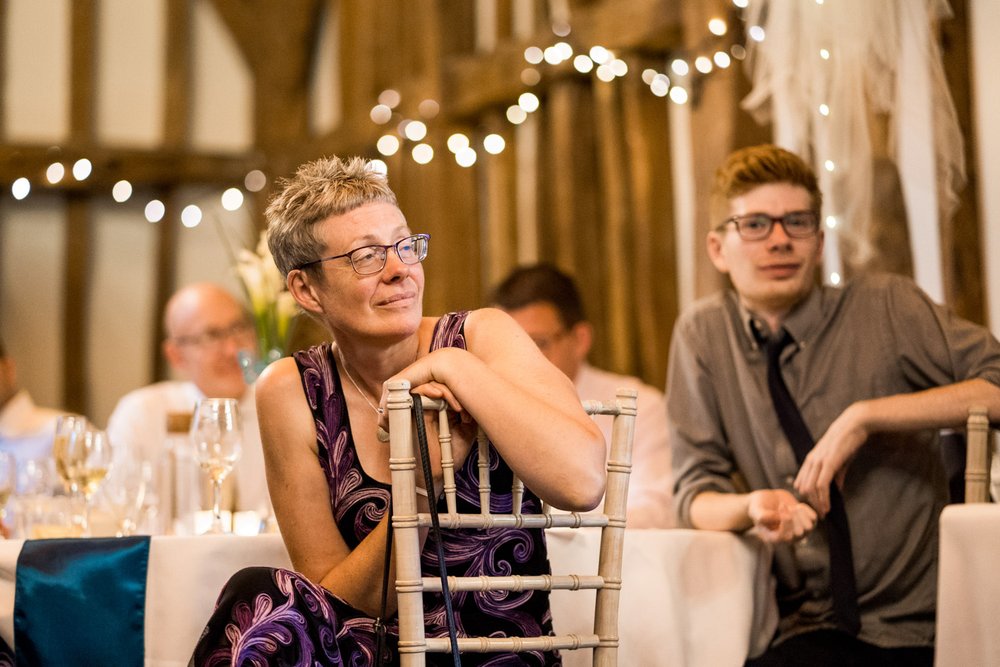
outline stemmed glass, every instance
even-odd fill
[[[72,506],[80,500],[80,491],[77,468],[69,451],[69,445],[71,437],[75,433],[86,430],[89,425],[85,417],[73,414],[66,414],[59,417],[56,422],[53,449],[53,456],[57,473],[63,484],[66,491],[72,499]],[[76,514],[75,508],[71,508],[71,516]],[[71,518],[71,523],[77,523],[76,518]]]
[[[16,461],[13,455],[7,452],[0,452],[0,524],[6,527],[7,517],[6,505],[16,489],[17,475]]]
[[[147,461],[138,461],[129,456],[122,456],[115,464],[115,471],[106,481],[102,494],[116,522],[116,536],[120,537],[133,535],[140,527],[147,515],[156,511],[156,493],[154,482],[154,472],[152,464]]]
[[[53,447],[53,454],[59,476],[62,480],[67,491],[75,496],[79,491],[78,480],[74,477],[75,468],[68,452],[70,437],[76,432],[85,430],[88,426],[86,419],[80,415],[67,414],[59,417],[56,423]]]
[[[73,492],[83,496],[84,504],[84,513],[81,527],[83,537],[91,536],[90,522],[93,497],[107,475],[112,463],[112,449],[110,440],[104,431],[84,426],[70,430],[65,440],[61,441],[57,432],[57,440],[58,448],[55,452],[57,465],[60,475]]]
[[[190,433],[195,459],[202,469],[206,471],[212,484],[213,496],[213,520],[210,533],[224,533],[221,515],[221,499],[222,483],[231,471],[241,455],[242,425],[237,401],[233,399],[213,398],[202,398],[197,403],[193,415]]]

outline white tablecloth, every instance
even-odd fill
[[[717,667],[742,664],[754,640],[766,643],[773,632],[776,614],[767,584],[768,563],[760,543],[728,534],[681,530],[628,530],[626,535],[619,625],[621,643],[618,664],[631,667],[656,666]],[[213,608],[219,591],[232,572],[249,565],[291,566],[279,535],[250,536],[152,537],[146,605],[145,664],[151,667],[178,667],[186,665],[194,645]],[[598,531],[550,531],[548,541],[553,574],[596,573]],[[0,636],[13,646],[14,575],[21,541],[0,541]],[[552,602],[554,621],[558,632],[590,632],[594,613],[578,600],[593,592],[554,592]],[[591,664],[589,650],[564,654],[566,667]]]
[[[997,575],[1000,552],[1000,504],[969,504],[947,506],[941,516],[936,649],[935,664],[941,667],[968,667],[1000,665],[1000,624],[996,608],[1000,600],[1000,579]]]

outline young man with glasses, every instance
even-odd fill
[[[216,284],[198,283],[181,288],[169,300],[165,308],[163,324],[166,336],[163,345],[163,351],[174,373],[182,379],[158,382],[132,391],[120,399],[108,421],[108,431],[115,448],[140,461],[159,462],[166,454],[168,415],[190,413],[198,399],[204,397],[239,399],[243,428],[243,444],[241,458],[234,469],[236,510],[253,510],[269,517],[270,512],[256,412],[253,387],[246,384],[237,357],[238,350],[256,348],[254,327],[243,305],[226,290]]]
[[[673,516],[670,469],[670,455],[663,393],[635,377],[617,374],[596,368],[587,363],[593,335],[592,327],[586,318],[581,296],[572,278],[550,264],[536,264],[515,269],[495,289],[491,303],[505,311],[525,330],[548,360],[572,380],[580,398],[606,400],[614,396],[618,387],[638,390],[638,405],[627,511],[627,523],[630,528],[673,528]],[[607,442],[611,441],[611,419],[597,420]]]
[[[941,428],[963,426],[970,405],[986,405],[993,420],[1000,416],[1000,344],[983,328],[957,318],[933,302],[909,280],[898,276],[861,276],[836,289],[817,283],[824,239],[819,223],[822,199],[814,172],[796,155],[773,146],[758,146],[734,152],[717,172],[713,198],[714,225],[707,238],[708,253],[717,270],[728,275],[733,288],[691,306],[674,328],[667,386],[677,513],[682,525],[696,528],[754,532],[773,544],[779,623],[771,645],[754,665],[933,664],[938,516],[948,496],[936,439]]]

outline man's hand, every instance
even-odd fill
[[[764,541],[772,543],[788,542],[801,538],[815,527],[817,520],[817,514],[808,504],[799,501],[788,491],[781,489],[764,489],[749,493],[747,512],[757,533]]]
[[[862,417],[863,409],[862,403],[855,403],[848,407],[830,426],[806,457],[794,482],[794,489],[823,517],[829,512],[830,506],[829,488],[831,483],[835,478],[838,484],[842,484],[849,461],[869,436]]]

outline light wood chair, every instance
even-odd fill
[[[617,664],[618,634],[618,612],[627,496],[636,410],[636,391],[620,389],[614,401],[585,401],[584,406],[589,415],[604,414],[614,416],[605,501],[600,513],[520,514],[523,485],[515,476],[513,487],[513,514],[489,513],[491,488],[487,457],[488,443],[481,428],[476,440],[479,451],[479,489],[481,514],[458,514],[456,506],[454,463],[451,451],[451,436],[444,402],[423,398],[422,403],[430,414],[437,413],[447,511],[439,514],[441,530],[453,529],[583,527],[601,527],[602,533],[597,573],[494,577],[447,577],[450,591],[596,590],[595,624],[593,634],[531,637],[458,637],[459,652],[503,652],[593,649],[593,665],[611,666]],[[408,380],[390,382],[388,388],[394,543],[399,624],[399,651],[402,667],[425,665],[425,653],[450,653],[450,638],[425,638],[423,591],[441,592],[442,588],[440,577],[422,577],[418,531],[431,525],[430,514],[416,512],[415,468],[418,461],[413,437],[412,400]]]
[[[989,441],[990,426],[987,409],[983,406],[972,406],[969,411],[966,429],[966,434],[965,503],[983,503],[990,502],[990,467],[991,449]]]

